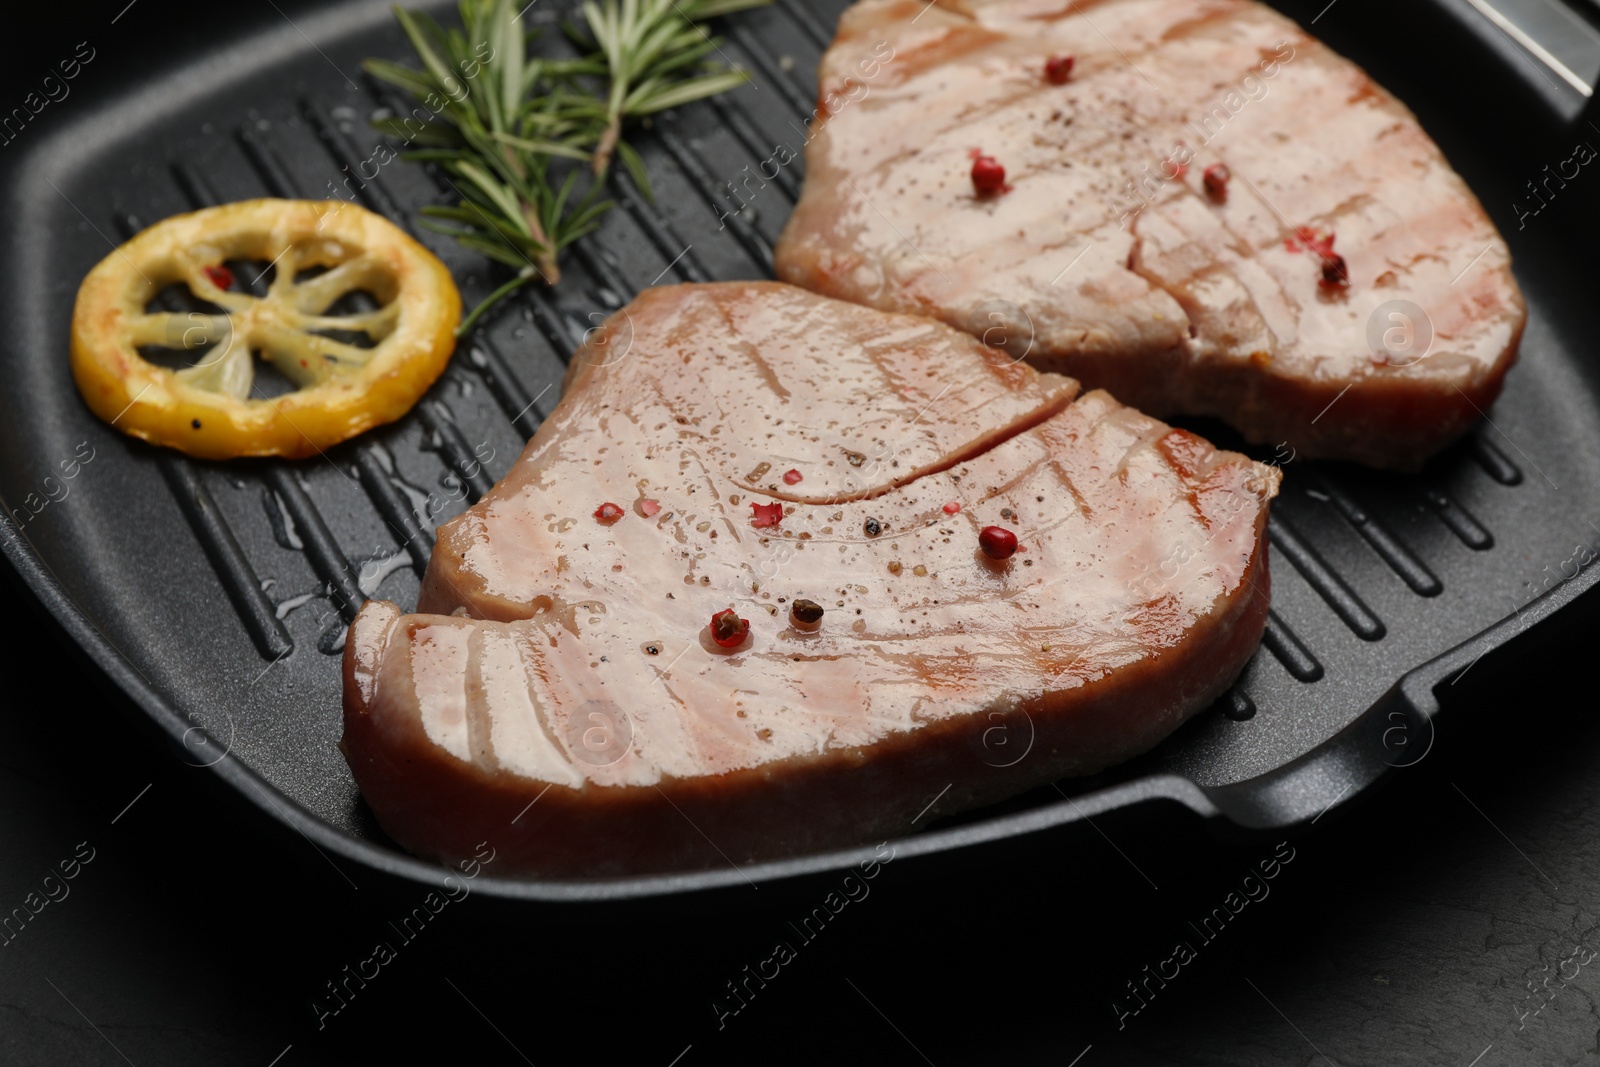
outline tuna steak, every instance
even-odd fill
[[[935,321],[876,311],[768,282],[649,289],[575,355],[564,396],[508,476],[468,512],[441,528],[416,615],[370,602],[353,624],[345,657],[345,753],[364,796],[389,834],[418,854],[457,861],[487,840],[497,851],[496,869],[564,875],[695,869],[872,840],[1069,775],[1092,772],[1147,750],[1228,687],[1260,641],[1269,600],[1264,523],[1279,473],[1029,366]],[[1016,535],[1015,555],[995,560],[979,544],[988,525]]]
[[[934,316],[1155,415],[1217,415],[1255,442],[1292,445],[1300,456],[1346,459],[1382,467],[1414,468],[1466,431],[1491,406],[1516,355],[1526,316],[1506,247],[1480,205],[1407,109],[1359,69],[1262,4],[1240,0],[864,0],[847,11],[821,66],[822,118],[809,142],[804,193],[776,251],[780,279],[877,308]]]

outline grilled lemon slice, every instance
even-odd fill
[[[79,288],[72,326],[72,366],[78,389],[95,414],[125,433],[208,460],[252,456],[304,457],[403,416],[439,376],[452,354],[461,301],[449,272],[434,255],[382,216],[345,202],[257,199],[214,207],[160,221],[124,243],[92,270]],[[237,287],[227,261],[270,262],[273,277],[263,297]],[[158,295],[174,284],[184,286],[215,313],[147,310]],[[268,398],[256,384],[256,354],[297,388]],[[145,359],[139,349],[179,349],[198,355],[193,365],[173,370]],[[355,292],[370,294],[376,309],[329,313],[342,298]]]

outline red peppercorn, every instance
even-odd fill
[[[1322,265],[1320,284],[1325,289],[1342,289],[1350,286],[1347,268],[1344,258],[1336,254],[1331,254],[1324,257]]]
[[[1006,187],[1006,170],[994,157],[980,154],[974,161],[971,171],[971,179],[979,196],[990,196],[1004,191]]]
[[[956,501],[952,501],[945,504],[942,509],[946,515],[953,515],[957,514],[961,511],[962,505]]]
[[[1228,184],[1231,178],[1231,172],[1225,164],[1215,163],[1207,167],[1203,174],[1203,182],[1208,193],[1215,200],[1222,201],[1226,199]]]
[[[205,266],[203,271],[205,275],[218,289],[227,290],[233,285],[234,277],[230,269],[224,265]]]
[[[1010,558],[1018,549],[1018,537],[1011,531],[999,526],[987,526],[979,533],[979,545],[985,555],[994,560],[1004,560]]]
[[[803,479],[802,474],[796,469],[791,469],[783,475],[784,482],[789,485],[794,485],[800,483]]]
[[[1067,83],[1070,79],[1076,59],[1070,55],[1062,55],[1058,54],[1050,56],[1045,65],[1045,73],[1047,80],[1054,84],[1059,85]]]
[[[756,528],[777,527],[783,517],[783,509],[781,504],[775,502],[768,504],[751,503],[753,512],[752,526]]]
[[[710,630],[712,639],[721,648],[736,648],[744,643],[750,633],[748,620],[738,617],[733,609],[729,608],[716,613],[711,617]]]
[[[625,515],[622,508],[614,503],[606,502],[599,506],[594,513],[595,519],[603,525],[613,525]]]

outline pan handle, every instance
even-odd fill
[[[1456,0],[1471,9],[1501,35],[1586,99],[1593,99],[1600,72],[1600,0]]]

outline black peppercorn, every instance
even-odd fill
[[[804,599],[796,599],[791,608],[791,622],[795,629],[809,632],[818,629],[824,614],[822,606],[810,600]]]

